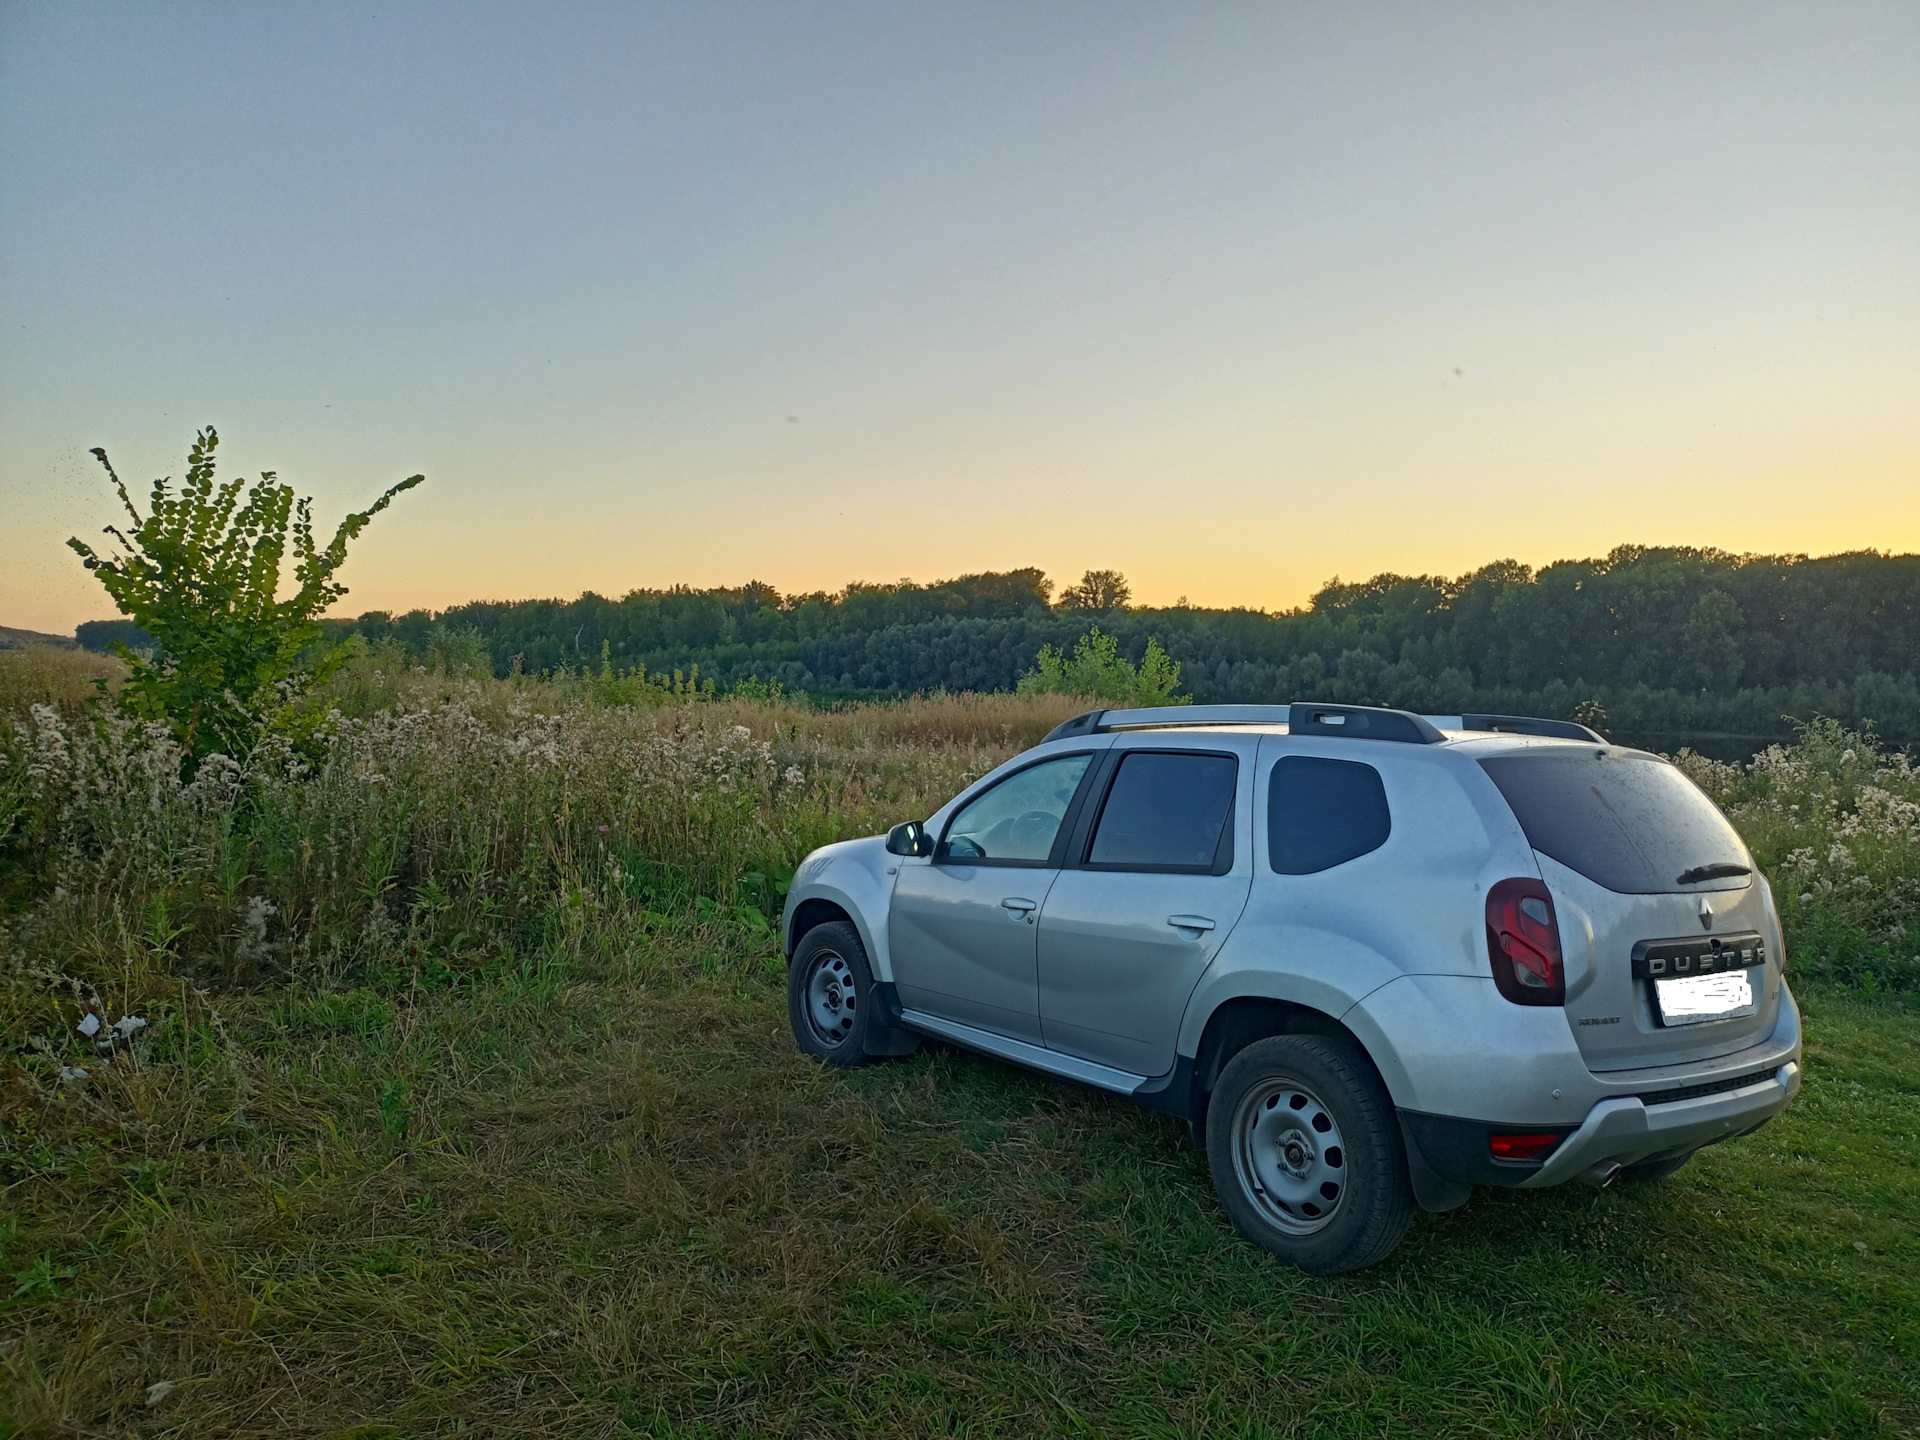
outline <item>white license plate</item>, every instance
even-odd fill
[[[1742,970],[1705,975],[1654,980],[1656,1000],[1663,1025],[1671,1026],[1701,1023],[1753,1014],[1758,1009],[1750,971]]]

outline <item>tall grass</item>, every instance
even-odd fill
[[[1885,751],[1873,735],[1849,731],[1830,720],[1804,725],[1795,746],[1770,746],[1747,765],[1720,764],[1682,751],[1678,762],[1729,813],[1773,883],[1786,928],[1790,964],[1797,973],[1822,975],[1868,991],[1920,988],[1920,772],[1906,753]]]
[[[97,680],[112,692],[128,673],[125,664],[114,656],[79,650],[34,645],[0,651],[0,718],[24,714],[32,704],[48,704],[68,712],[78,711],[101,694]]]
[[[405,666],[367,655],[334,680],[317,756],[271,740],[243,760],[213,755],[185,780],[181,749],[163,727],[37,699],[9,718],[0,773],[0,874],[8,909],[0,921],[0,961],[11,973],[68,976],[82,988],[180,976],[203,988],[231,988],[299,975],[391,983],[422,973],[460,973],[509,956],[621,943],[664,915],[681,915],[767,938],[793,865],[814,846],[921,814],[1071,713],[1074,701],[958,696],[816,713],[788,700],[675,700],[620,706],[599,703],[588,688]]]
[[[224,988],[307,974],[353,982],[473,969],[499,957],[619,941],[652,918],[683,912],[754,937],[768,935],[788,874],[811,847],[927,813],[969,780],[1035,740],[1082,703],[1066,696],[942,696],[821,711],[777,694],[714,700],[701,688],[621,687],[609,673],[498,680],[474,664],[414,665],[394,649],[360,654],[317,699],[327,716],[316,750],[270,741],[242,761],[216,755],[185,780],[180,748],[165,730],[83,702],[98,664],[55,651],[0,655],[0,896],[0,961],[10,972],[67,975],[84,987],[143,973]],[[1824,721],[1741,767],[1682,753],[1678,761],[1727,809],[1775,881],[1794,967],[1869,988],[1920,986],[1920,777],[1907,757]]]

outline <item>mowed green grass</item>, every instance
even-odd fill
[[[137,1065],[117,1062],[72,1085],[65,1120],[10,1139],[6,1271],[31,1278],[0,1316],[7,1433],[42,1435],[1482,1435],[1898,1435],[1920,1427],[1920,1006],[1826,992],[1803,995],[1811,1044],[1802,1098],[1784,1118],[1654,1186],[1478,1193],[1454,1215],[1419,1216],[1399,1252],[1366,1273],[1314,1280],[1275,1263],[1230,1232],[1183,1126],[1119,1101],[946,1049],[849,1073],[824,1069],[794,1052],[775,965],[682,932],[619,962],[530,964],[388,1002],[368,993],[195,1000],[190,1024],[162,1022]]]

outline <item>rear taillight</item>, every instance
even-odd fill
[[[1542,1158],[1562,1140],[1562,1133],[1553,1133],[1495,1134],[1490,1137],[1490,1151],[1493,1159],[1511,1161],[1536,1161]]]
[[[1536,879],[1517,878],[1501,881],[1490,889],[1486,904],[1486,922],[1492,972],[1501,995],[1517,1004],[1559,1006],[1565,1003],[1565,971],[1551,896],[1544,883]]]

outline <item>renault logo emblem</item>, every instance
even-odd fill
[[[1703,930],[1711,928],[1714,917],[1713,909],[1706,896],[1702,895],[1699,899],[1698,906],[1698,913]]]

